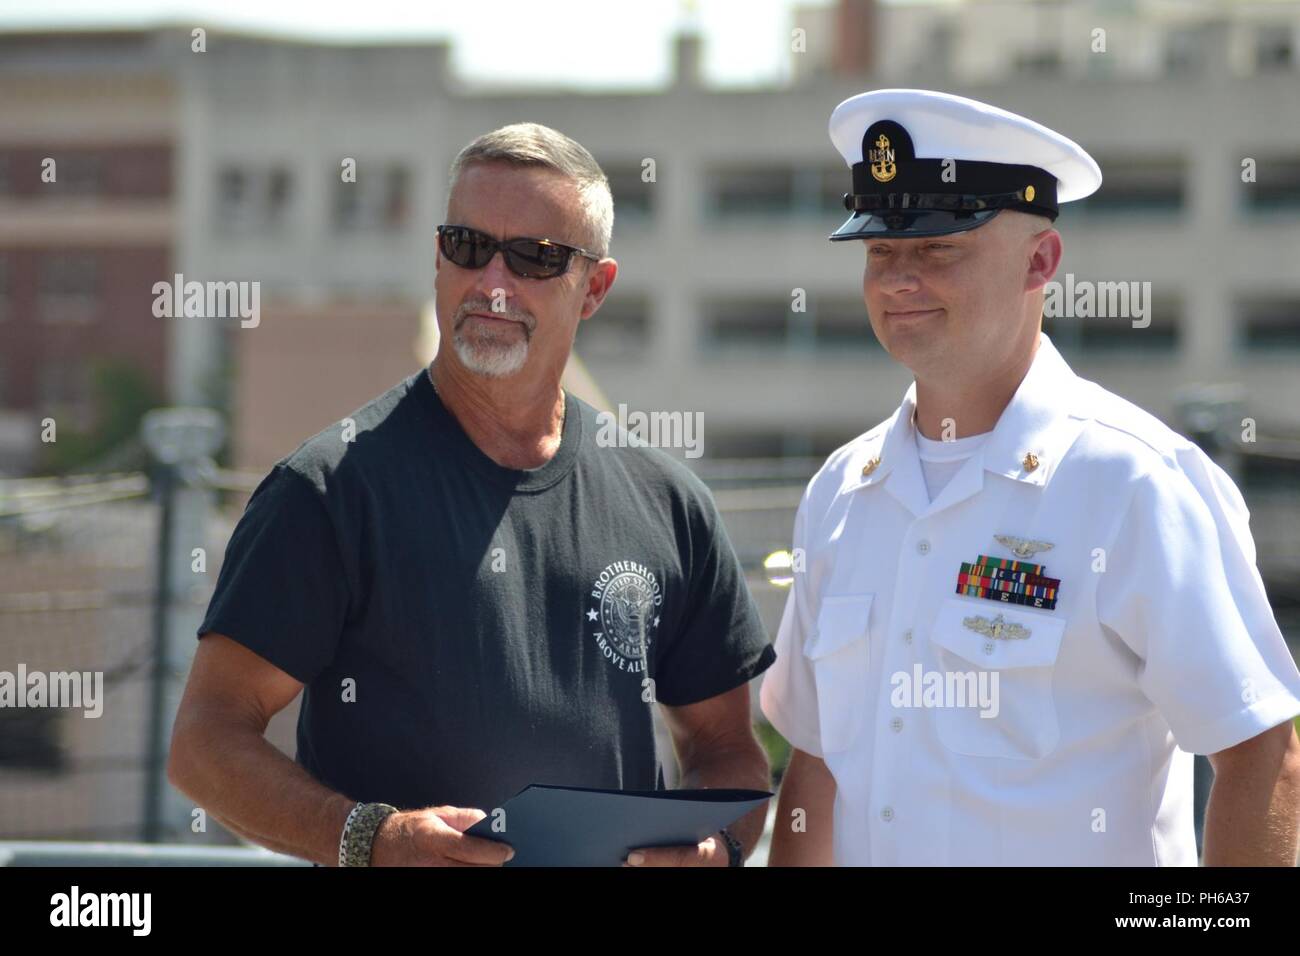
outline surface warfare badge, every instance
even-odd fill
[[[663,600],[661,586],[653,571],[638,562],[625,560],[612,563],[600,572],[590,593],[591,605],[586,613],[588,623],[593,627],[592,636],[602,654],[611,664],[631,673],[643,673],[646,669],[650,647],[660,622],[659,610]]]

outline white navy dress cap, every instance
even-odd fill
[[[1074,141],[1030,119],[975,100],[936,91],[908,89],[884,89],[859,94],[838,104],[828,124],[832,141],[852,171],[852,191],[844,196],[845,207],[853,214],[830,238],[834,240],[922,237],[964,231],[983,225],[1003,209],[1014,209],[1056,218],[1061,203],[1084,198],[1101,186],[1101,172],[1095,161]]]

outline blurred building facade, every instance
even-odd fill
[[[827,244],[849,176],[825,135],[826,116],[839,100],[869,87],[912,85],[966,94],[1039,119],[1082,143],[1100,161],[1106,181],[1096,197],[1064,207],[1058,225],[1067,241],[1061,279],[1151,282],[1152,326],[1136,330],[1121,318],[1049,322],[1049,330],[1081,371],[1169,420],[1180,385],[1201,381],[1243,383],[1248,409],[1270,428],[1300,429],[1300,277],[1300,3],[983,2],[892,5],[846,0],[837,6],[795,10],[791,86],[721,91],[701,84],[699,38],[678,38],[675,80],[667,90],[613,94],[464,87],[449,70],[447,46],[340,46],[211,33],[201,54],[184,28],[106,36],[98,49],[84,37],[9,35],[0,78],[7,118],[0,141],[6,214],[0,217],[0,316],[8,316],[0,406],[36,413],[66,393],[84,393],[85,374],[69,356],[119,346],[165,376],[176,401],[220,400],[236,410],[236,465],[263,468],[273,460],[255,430],[275,426],[275,402],[241,402],[242,387],[262,395],[271,384],[246,381],[245,361],[281,314],[324,317],[304,349],[336,352],[357,374],[295,375],[293,401],[317,407],[320,427],[379,389],[415,355],[388,323],[412,328],[432,286],[433,234],[445,204],[445,171],[456,150],[482,131],[525,118],[557,127],[587,145],[606,167],[617,195],[614,252],[623,270],[604,308],[580,329],[578,350],[615,403],[704,412],[708,458],[823,454],[888,414],[910,379],[882,353],[867,327],[860,291],[861,247]],[[257,329],[218,319],[154,319],[142,278],[260,282],[263,318]],[[75,174],[98,226],[88,228],[38,193],[28,152],[98,147]],[[371,309],[377,341],[403,344],[362,351],[348,322]],[[1241,182],[1243,160],[1257,163],[1257,182]],[[344,161],[356,161],[357,182],[341,181]],[[228,370],[226,393],[210,384]]]
[[[149,312],[152,283],[168,273],[175,239],[173,169],[177,108],[172,77],[148,52],[154,43],[149,35],[129,33],[106,37],[98,34],[0,35],[0,344],[0,474],[21,470],[35,458],[41,419],[50,414],[65,426],[92,427],[94,376],[99,365],[114,362],[135,369],[162,394],[167,340]]]

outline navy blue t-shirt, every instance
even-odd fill
[[[654,790],[664,785],[654,746],[651,698],[670,706],[698,702],[734,688],[766,669],[775,658],[709,491],[689,469],[654,448],[609,446],[596,440],[600,425],[595,409],[568,394],[561,443],[555,456],[538,469],[522,471],[499,467],[473,443],[442,404],[423,368],[349,416],[356,424],[353,441],[336,423],[277,464],[256,489],[229,542],[216,590],[198,634],[224,633],[306,685],[297,730],[297,760],[322,783],[356,800],[386,802],[405,809],[447,804],[492,810],[529,783]]]

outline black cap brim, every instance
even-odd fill
[[[829,237],[830,241],[842,241],[875,238],[919,238],[944,235],[967,231],[981,226],[997,215],[1000,208],[960,213],[943,210],[888,211],[881,213],[855,213]]]

